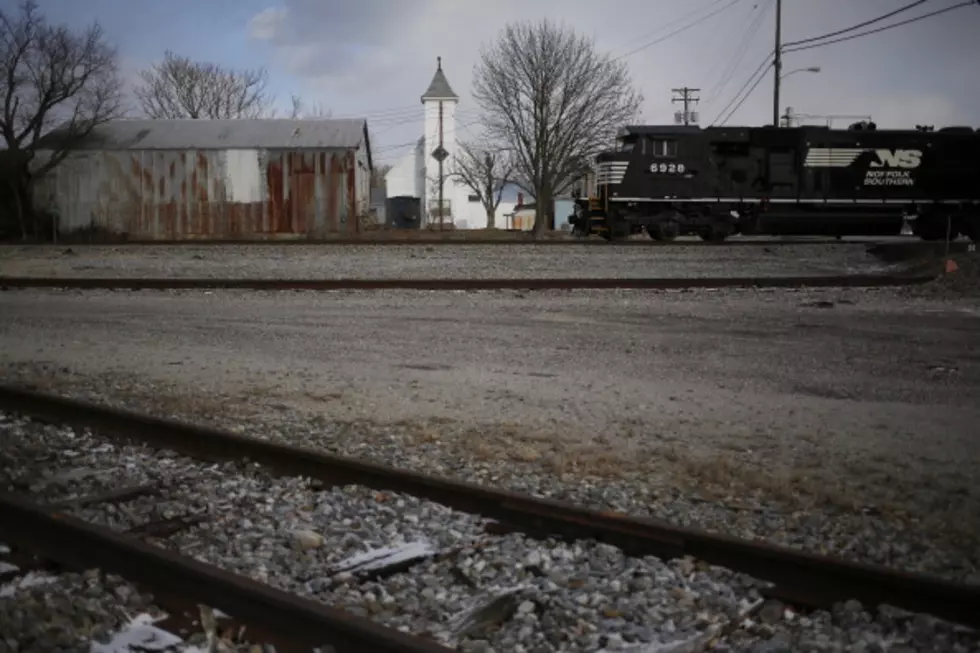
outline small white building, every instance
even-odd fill
[[[466,185],[450,177],[453,163],[458,151],[456,114],[459,98],[450,85],[443,71],[440,56],[437,60],[437,69],[428,88],[421,97],[424,114],[424,132],[413,149],[400,160],[396,162],[386,176],[387,197],[413,197],[422,199],[422,226],[439,223],[439,161],[434,155],[440,147],[444,150],[443,222],[448,227],[476,229],[487,228],[486,209]],[[513,204],[504,200],[498,208],[496,214],[496,228],[505,228],[504,215],[513,211]]]

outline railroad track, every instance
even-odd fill
[[[488,239],[431,238],[419,239],[374,239],[360,238],[316,240],[227,240],[213,241],[167,240],[125,241],[117,244],[125,247],[184,246],[283,246],[335,246],[339,247],[362,246],[508,246],[577,246],[612,247],[708,247],[806,245],[841,245],[872,244],[882,242],[882,238],[857,236],[842,240],[831,237],[811,237],[752,237],[748,239],[735,238],[719,243],[707,242],[694,238],[664,242],[643,238],[614,241],[609,241],[599,238],[534,239],[530,237],[523,237]],[[66,241],[60,244],[67,246],[105,245],[112,246],[118,243],[77,243]],[[903,238],[887,235],[888,243],[898,238],[902,241],[923,242],[914,237]]]
[[[413,636],[382,628],[364,616],[352,615],[172,552],[168,547],[206,558],[208,552],[181,540],[187,529],[198,528],[223,541],[248,542],[247,534],[207,521],[261,506],[263,496],[270,505],[285,501],[281,483],[301,495],[297,502],[331,506],[326,523],[338,523],[343,533],[364,521],[399,522],[386,533],[403,535],[414,528],[431,537],[427,546],[417,541],[350,559],[344,551],[344,535],[337,533],[325,549],[331,552],[329,581],[313,592],[350,607],[351,596],[392,596],[409,569],[423,566],[444,583],[461,574],[460,583],[479,584],[480,570],[523,555],[523,579],[549,575],[548,560],[570,559],[572,569],[586,564],[576,558],[584,551],[603,559],[607,568],[632,568],[636,578],[663,578],[702,574],[700,595],[715,611],[701,605],[700,629],[691,638],[717,637],[741,627],[743,617],[760,608],[760,598],[778,599],[790,605],[826,609],[853,598],[868,606],[887,604],[980,628],[980,588],[672,526],[651,520],[591,511],[564,504],[390,468],[15,388],[0,387],[0,408],[49,423],[92,429],[96,434],[205,461],[223,461],[223,467],[173,462],[173,457],[109,465],[114,470],[128,469],[171,470],[172,484],[128,484],[115,476],[85,495],[63,500],[41,495],[42,503],[27,504],[23,496],[0,495],[0,532],[15,545],[71,568],[103,567],[172,600],[177,609],[197,602],[216,607],[246,624],[265,641],[278,641],[292,651],[329,641],[338,651],[439,651],[478,627],[522,618],[535,625],[533,615],[548,599],[522,593],[521,588],[469,597],[476,603],[461,612],[441,638]],[[239,501],[208,512],[186,509],[200,493],[193,482],[208,473],[227,478],[252,478],[227,488],[252,487]],[[104,511],[107,504],[160,506],[152,496],[169,497],[169,514],[134,520],[118,510]],[[451,526],[452,538],[440,540],[407,517],[420,505]],[[727,578],[716,597],[702,585],[713,571],[699,568],[701,564],[718,565],[759,580]],[[331,498],[344,494],[344,503],[368,515],[343,514]],[[592,601],[587,573],[574,600]],[[606,618],[616,620],[622,606],[599,606]],[[386,591],[378,580],[390,574],[394,584]],[[650,581],[643,581],[630,592],[650,591]],[[319,535],[304,535],[320,551]],[[312,479],[315,485],[299,487],[297,479]],[[439,591],[439,584],[409,594]],[[183,487],[181,497],[173,496],[174,487]],[[718,608],[719,601],[730,606],[727,612]],[[673,598],[687,601],[681,590]],[[487,548],[497,553],[480,557]],[[673,562],[652,561],[646,555]]]
[[[132,290],[165,289],[308,290],[313,291],[358,290],[383,290],[387,289],[447,291],[629,289],[666,290],[741,288],[794,288],[855,287],[876,288],[915,285],[935,280],[935,274],[913,275],[866,275],[762,277],[670,278],[545,278],[511,279],[257,279],[231,278],[107,278],[57,277],[0,277],[0,289],[29,288]]]

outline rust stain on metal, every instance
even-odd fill
[[[328,196],[328,201],[329,213],[331,217],[331,231],[334,232],[340,231],[338,203],[339,205],[341,164],[332,156],[329,163],[330,167]]]
[[[356,191],[357,187],[356,183],[355,172],[357,168],[355,157],[353,152],[346,153],[346,169],[351,172],[345,176],[347,185],[346,189],[347,197],[349,201],[347,209],[348,220],[352,223],[354,232],[360,232],[357,208]]]
[[[301,150],[147,151],[93,152],[75,161],[69,159],[57,168],[48,190],[65,230],[92,229],[122,234],[133,240],[316,239],[331,233],[358,232],[357,210],[368,198],[358,198],[360,171],[353,151],[333,150],[305,151]]]

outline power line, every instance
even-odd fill
[[[372,111],[354,114],[344,114],[336,116],[337,119],[349,119],[370,118],[375,117],[379,118],[394,114],[401,114],[413,109],[417,111],[417,105],[409,105],[411,106],[395,107],[388,109]]]
[[[663,42],[706,21],[743,0],[731,0],[730,2],[690,24],[673,31],[662,37],[649,42],[626,53],[613,58],[612,61],[616,61],[630,56],[648,48]]]
[[[852,35],[818,43],[791,48],[784,50],[784,52],[795,52],[847,41],[885,31],[897,27],[903,26],[945,13],[957,9],[969,6],[977,5],[977,0],[969,0],[946,8],[925,14],[889,25]]]
[[[395,144],[380,146],[372,148],[372,153],[384,153],[384,156],[398,155],[395,151],[412,146],[416,146],[421,137],[417,137],[411,141]],[[450,133],[458,132],[460,127],[466,130],[482,121],[478,119],[465,123],[459,123],[456,129],[450,131]]]
[[[720,39],[716,39],[714,45],[717,47],[712,48],[708,60],[711,64],[704,75],[704,80],[711,80],[720,79],[724,74],[719,75],[731,64],[732,56],[723,56],[723,51],[727,49],[724,40]],[[746,13],[746,28],[751,28],[757,18],[759,8],[763,0],[753,3]],[[708,49],[704,51],[708,54]]]
[[[723,70],[722,75],[718,78],[709,95],[713,97],[715,93],[723,89],[725,85],[729,82],[737,67],[747,53],[750,44],[760,28],[763,20],[768,11],[773,4],[773,0],[768,0],[760,10],[757,4],[754,9],[755,14],[746,31],[741,42],[737,47],[734,55]]]
[[[667,29],[688,19],[704,11],[720,4],[727,0],[712,0],[711,2],[680,17],[667,22],[661,25],[655,29],[639,37],[630,40],[627,44],[631,45],[637,42],[644,41],[657,34],[663,33]]]
[[[927,0],[918,0],[893,11],[875,18],[855,25],[848,28],[839,30],[822,35],[785,43],[784,46],[789,47],[808,43],[840,35],[881,21],[906,11],[920,5],[924,4]]]
[[[414,104],[386,109],[375,110],[358,113],[348,113],[335,115],[331,115],[331,119],[366,119],[375,124],[389,124],[393,121],[398,121],[404,119],[421,119],[423,115],[422,110],[419,104]],[[456,111],[457,116],[468,113],[472,113],[477,110],[464,107],[459,107]]]
[[[752,94],[765,77],[765,75],[763,75],[758,78],[745,95],[725,118],[719,126],[723,126],[738,110]]]
[[[408,142],[402,143],[376,147],[371,149],[375,152],[380,152],[393,150],[402,148],[417,144],[420,138],[416,138],[413,140]]]
[[[772,63],[773,54],[771,52],[763,61],[760,65],[752,74],[738,92],[734,96],[711,124],[712,125],[716,123],[720,117],[726,114],[731,106],[735,103],[748,86],[752,83],[752,81],[760,72],[764,73]],[[764,76],[764,75],[756,82],[756,86]]]
[[[741,44],[736,51],[736,55],[725,69],[722,75],[708,94],[708,100],[705,104],[705,108],[712,106],[731,81],[738,67],[748,52],[750,44],[760,29],[764,18],[773,4],[773,0],[768,0],[764,8],[759,11],[750,25]]]

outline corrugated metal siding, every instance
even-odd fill
[[[365,119],[239,119],[217,120],[181,119],[175,120],[145,119],[119,119],[96,126],[81,142],[75,141],[71,144],[72,149],[93,151],[156,150],[176,151],[184,150],[275,149],[298,150],[354,149],[366,143],[367,125]],[[60,149],[66,137],[65,127],[59,127],[43,137],[37,145],[37,149]]]
[[[353,232],[359,230],[358,214],[368,210],[368,198],[365,192],[369,171],[358,166],[354,150],[293,151],[283,150],[134,150],[130,151],[75,153],[58,166],[39,188],[39,201],[58,215],[60,231],[66,233],[82,229],[102,230],[140,240],[283,238],[315,238],[338,232]]]

